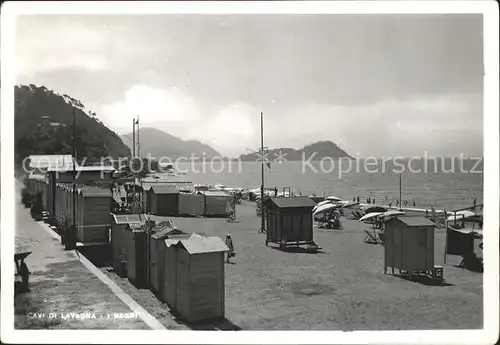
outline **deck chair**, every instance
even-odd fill
[[[378,232],[379,242],[380,244],[384,244],[385,238],[385,233],[381,231],[382,232]]]
[[[364,231],[366,234],[366,236],[364,240],[365,243],[374,244],[378,244],[379,242],[377,238],[376,238],[374,234],[365,229]]]
[[[362,216],[360,212],[358,211],[352,211],[352,215],[355,220],[359,220]]]

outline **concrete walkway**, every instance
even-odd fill
[[[40,222],[36,222],[30,217],[29,210],[19,203],[19,199],[21,185],[16,187],[16,251],[33,251],[26,261],[31,272],[29,287],[30,291],[18,294],[15,298],[15,329],[162,329],[161,324],[144,310],[112,282],[104,280],[93,272],[94,269],[102,274],[95,266],[75,251],[65,251],[59,240],[47,230],[46,225]]]

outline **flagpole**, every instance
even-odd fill
[[[402,188],[401,185],[402,174],[400,172],[399,179],[399,200],[400,198],[399,202],[400,210],[402,210],[402,196],[401,198],[402,193],[401,188]]]
[[[264,149],[263,128],[263,112],[261,112],[261,227],[260,232],[265,232],[265,227],[264,208]]]

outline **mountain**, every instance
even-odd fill
[[[320,141],[306,146],[301,149],[297,150],[290,148],[281,148],[269,150],[269,154],[267,158],[272,161],[280,158],[281,157],[287,161],[300,161],[304,160],[317,161],[327,157],[334,159],[343,158],[352,158],[349,154],[334,143],[330,141]],[[247,161],[252,162],[259,161],[259,157],[257,153],[251,153],[249,154],[243,154],[238,158],[242,161]]]
[[[193,155],[195,157],[201,159],[205,157],[208,159],[216,157],[221,157],[220,153],[219,153],[208,145],[196,140],[190,140],[186,141],[157,129],[153,128],[146,127],[140,128],[136,136],[139,135],[140,143],[140,155],[146,158],[148,154],[151,154],[152,158],[159,160],[164,157],[165,163],[170,159],[173,161],[181,157],[188,159]],[[128,144],[131,149],[133,133],[129,133],[121,137],[123,141]]]
[[[130,157],[130,151],[118,135],[102,124],[95,113],[86,110],[81,102],[65,94],[59,94],[43,86],[21,85],[15,87],[15,141],[16,163],[31,154],[71,154],[73,150],[73,110],[76,120],[75,141],[79,160],[86,156],[87,161],[98,161],[98,158],[110,156],[114,158],[125,157]]]

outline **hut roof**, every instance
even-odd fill
[[[388,221],[388,223],[389,223],[395,220],[399,221],[403,223],[408,226],[414,227],[423,226],[436,226],[433,222],[426,218],[424,217],[416,216],[414,217],[396,217]]]
[[[172,238],[172,236],[179,235],[187,235],[183,238],[189,237],[190,236],[186,233],[182,231],[175,228],[173,223],[169,222],[171,223],[166,224],[162,224],[159,226],[153,229],[154,232],[151,237],[154,239],[159,239]]]
[[[178,191],[187,192],[191,192],[195,190],[192,182],[184,180],[172,178],[167,179],[142,179],[142,181],[137,183],[138,187],[142,185],[143,190],[148,190],[154,186],[158,186],[175,187]]]
[[[85,187],[80,190],[81,195],[85,197],[112,197],[112,193],[111,190],[103,188],[93,187]]]
[[[232,196],[228,193],[223,191],[202,191],[200,193],[206,196],[223,197],[230,197]]]
[[[128,223],[127,226],[129,229],[133,231],[136,230],[144,231],[144,224],[138,223]]]
[[[74,171],[86,172],[84,171],[111,172],[115,172],[116,170],[114,167],[110,166],[76,166]],[[56,167],[52,167],[48,168],[48,171],[63,172],[73,173],[73,167],[63,166],[54,166]]]
[[[214,252],[221,252],[229,250],[225,243],[218,237],[213,237],[193,236],[196,234],[192,234],[190,238],[186,239],[169,239],[165,240],[165,243],[168,247],[173,246],[182,246],[187,250],[189,254],[194,254]]]
[[[179,190],[174,186],[167,186],[153,185],[152,184],[151,189],[155,194],[179,194]]]
[[[43,174],[38,174],[34,173],[29,175],[28,179],[35,180],[45,180],[47,179],[45,175]]]
[[[63,168],[72,169],[73,160],[72,159],[72,155],[29,155],[30,162],[29,163],[30,168],[42,169],[46,169],[50,170],[58,167]]]
[[[277,197],[269,198],[267,202],[275,204],[278,208],[313,208],[317,205],[312,199],[306,196],[300,196],[298,197]]]
[[[111,214],[114,219],[115,224],[144,224],[146,219],[144,214]]]

